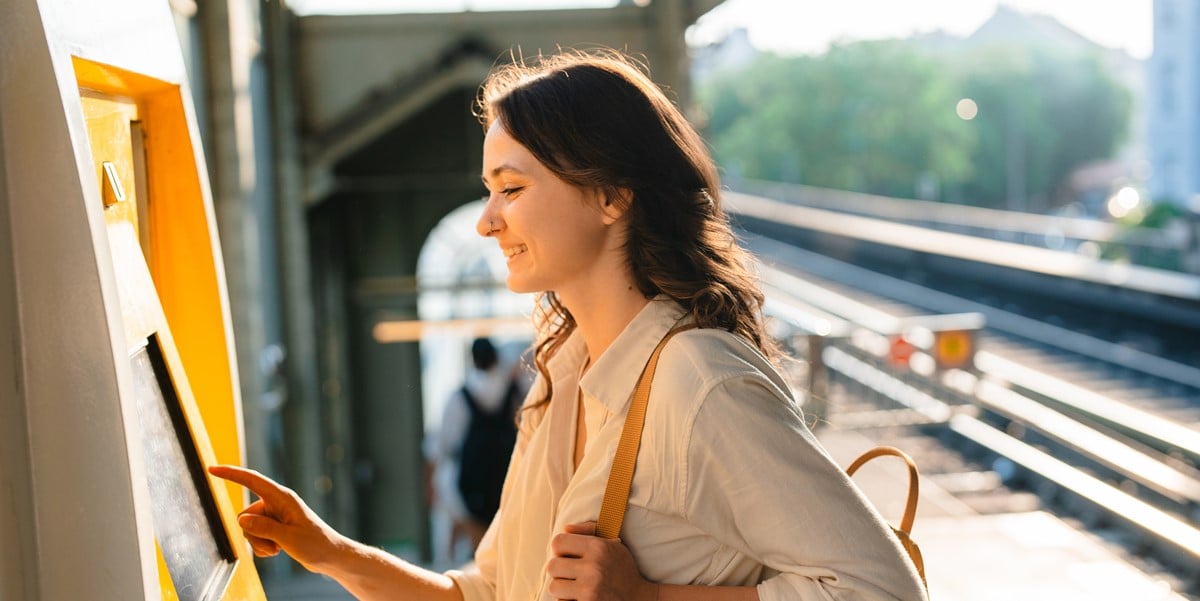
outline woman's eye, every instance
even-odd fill
[[[500,190],[501,194],[506,196],[510,196],[523,190],[523,187],[510,187]]]

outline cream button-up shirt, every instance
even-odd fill
[[[739,337],[721,330],[695,329],[678,334],[664,347],[655,376],[628,506],[620,538],[631,551],[643,576],[658,583],[755,586],[762,601],[809,600],[918,601],[926,598],[920,580],[887,525],[809,432],[783,378],[756,349]],[[550,540],[568,524],[596,520],[627,408],[638,376],[656,345],[685,313],[680,304],[661,296],[649,303],[579,380],[588,351],[576,331],[548,364],[554,387],[549,407],[527,411],[504,486],[500,509],[478,549],[474,570],[449,572],[468,601],[550,601],[545,565],[551,557]],[[586,408],[587,445],[577,471],[573,467],[579,397]],[[545,384],[539,378],[527,401],[539,399]]]

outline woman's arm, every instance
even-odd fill
[[[456,584],[448,577],[413,565],[383,551],[352,540],[337,532],[322,520],[292,491],[255,471],[233,466],[213,466],[208,470],[214,475],[245,486],[261,498],[242,511],[238,521],[257,556],[266,557],[285,551],[308,570],[330,576],[360,600],[408,598],[437,601],[462,601],[463,597]]]
[[[463,597],[452,579],[442,574],[429,571],[409,563],[382,550],[342,537],[346,543],[337,555],[337,559],[326,566],[322,573],[334,579],[359,600],[391,600],[399,598],[439,601],[462,601]]]

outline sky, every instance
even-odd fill
[[[745,26],[755,47],[786,53],[820,53],[833,41],[908,37],[913,34],[942,30],[961,36],[970,34],[992,15],[1000,3],[1027,13],[1046,14],[1088,38],[1104,46],[1123,49],[1137,58],[1147,58],[1152,50],[1152,0],[902,0],[843,0],[836,2],[824,0],[728,0],[700,20],[690,33],[690,40],[697,43],[719,39],[730,27]]]
[[[1104,46],[1123,49],[1138,58],[1147,58],[1152,50],[1152,0],[751,0],[728,0],[703,17],[689,33],[690,43],[701,44],[717,40],[734,27],[746,27],[753,44],[761,49],[790,54],[823,52],[834,41],[906,37],[914,33],[943,30],[956,35],[968,35],[984,22],[1001,3],[1025,12],[1050,15],[1077,32]],[[615,0],[289,0],[289,4],[297,13],[408,12],[444,12],[468,10],[491,10],[611,6]]]

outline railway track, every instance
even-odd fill
[[[1160,562],[1195,594],[1200,570],[1200,375],[1196,368],[1026,316],[856,267],[766,238],[744,234],[748,246],[763,260],[762,272],[771,312],[808,342],[799,345],[829,373],[829,389],[820,400],[832,403],[825,420],[838,427],[894,428],[924,454],[948,444],[962,459],[935,458],[934,478],[942,477],[948,489],[979,495],[991,493],[992,501],[1006,507],[1039,503],[1093,531],[1113,532],[1130,554]],[[917,349],[906,368],[888,363],[889,337],[942,314],[977,315],[987,322],[978,335],[974,365],[966,369],[936,370],[928,354],[930,341],[914,335]]]

